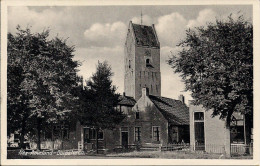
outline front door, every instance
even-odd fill
[[[122,143],[122,147],[126,149],[128,148],[128,132],[121,132],[121,136],[122,138],[121,139]]]
[[[205,150],[205,146],[204,133],[204,122],[195,122],[195,141],[196,139],[195,146],[195,150]]]

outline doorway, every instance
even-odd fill
[[[205,148],[205,144],[204,127],[204,113],[202,112],[195,112],[194,115],[194,119],[195,135],[195,150],[203,150],[204,152]]]
[[[124,131],[122,131],[121,134],[121,138],[122,146],[124,149],[128,149],[128,132]]]

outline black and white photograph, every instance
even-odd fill
[[[259,164],[258,156],[259,140],[256,136],[260,124],[254,122],[260,118],[256,116],[256,65],[257,59],[256,34],[256,19],[259,15],[259,2],[253,0],[246,3],[228,3],[218,4],[190,3],[154,3],[146,1],[141,3],[129,2],[94,3],[64,3],[60,2],[38,3],[9,3],[1,1],[1,13],[2,17],[1,30],[1,97],[1,160],[7,162],[17,161],[26,162],[37,161],[31,159],[45,159],[43,165],[49,160],[62,161],[67,164],[63,159],[70,161],[81,159],[99,159],[111,162],[121,159],[149,159],[145,161],[155,164],[150,159],[160,159],[175,162],[167,159],[196,159],[195,162],[205,159],[214,159],[214,161],[230,161]]]

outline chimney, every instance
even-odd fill
[[[182,94],[179,96],[179,100],[183,103],[185,102],[184,97]]]
[[[145,87],[146,88],[142,88],[142,96],[149,96],[149,89]]]

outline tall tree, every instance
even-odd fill
[[[88,124],[94,126],[96,130],[96,149],[98,153],[98,134],[100,130],[109,129],[113,128],[122,121],[124,117],[123,114],[116,109],[115,108],[118,101],[119,94],[116,93],[116,87],[112,83],[111,77],[113,76],[111,68],[106,61],[102,63],[98,62],[97,70],[87,82],[87,86],[85,88],[85,100],[86,104],[85,111],[83,116],[84,120],[88,122]]]
[[[43,124],[55,122],[64,118],[66,114],[74,108],[73,102],[78,99],[72,93],[73,88],[77,86],[77,75],[76,75],[78,64],[77,62],[72,60],[73,57],[74,47],[66,45],[66,41],[57,37],[49,40],[49,31],[44,31],[41,33],[32,34],[29,28],[22,30],[18,25],[17,29],[17,33],[14,35],[9,32],[8,36],[8,108],[7,112],[8,118],[8,123],[10,130],[20,130],[22,140],[27,129],[28,130],[36,129],[38,134],[38,142],[37,140],[38,149],[40,149],[40,137]],[[10,125],[14,122],[18,125]],[[22,126],[21,130],[18,126]]]
[[[246,123],[252,127],[253,111],[253,29],[252,24],[244,20],[243,16],[241,16],[237,19],[233,19],[231,14],[226,21],[220,20],[216,20],[216,23],[210,23],[205,27],[198,27],[192,30],[187,30],[186,37],[178,46],[182,47],[182,51],[177,54],[172,56],[168,61],[168,64],[174,69],[175,73],[180,73],[183,80],[186,86],[186,90],[191,91],[194,100],[194,104],[201,105],[208,110],[210,109],[214,110],[212,116],[220,115],[220,118],[226,120],[227,136],[227,141],[230,136],[230,123],[233,112],[240,112],[246,115],[251,122]],[[228,153],[230,153],[230,142],[227,142],[226,148]]]

